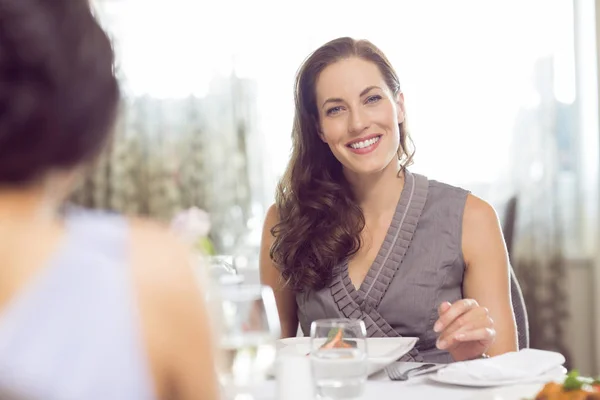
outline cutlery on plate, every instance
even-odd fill
[[[440,365],[439,368],[435,368],[438,364],[428,363],[419,366],[402,371],[399,365],[391,365],[385,368],[388,376],[391,380],[398,381],[405,381],[409,379],[409,377],[419,372],[430,370],[436,370],[441,368],[446,365]]]

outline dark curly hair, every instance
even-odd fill
[[[297,73],[295,85],[295,115],[292,136],[292,154],[285,173],[277,188],[276,205],[280,222],[271,229],[274,241],[270,251],[271,258],[280,270],[283,278],[291,288],[299,292],[309,288],[320,289],[331,281],[333,268],[356,253],[361,245],[360,234],[365,224],[364,216],[342,172],[342,166],[319,136],[319,117],[316,101],[316,82],[320,73],[328,66],[342,59],[357,57],[376,64],[393,95],[400,93],[400,83],[397,75],[387,58],[378,48],[368,41],[342,37],[326,43],[307,58]],[[414,149],[404,121],[400,126],[400,142],[398,154],[402,169],[411,164],[414,153]]]
[[[116,114],[120,95],[113,64],[114,56],[110,41],[93,16],[88,0],[0,0],[0,185],[19,185],[31,183],[54,170],[66,170],[95,158],[107,141]]]

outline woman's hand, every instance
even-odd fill
[[[446,350],[451,354],[455,361],[462,361],[481,357],[493,343],[496,336],[496,332],[493,321],[489,315],[488,309],[480,306],[476,300],[470,299],[457,300],[453,305],[448,302],[442,303],[438,309],[439,317],[434,326],[434,331],[440,334],[437,343],[439,349]]]

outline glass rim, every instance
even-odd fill
[[[364,321],[359,319],[341,318],[332,318],[328,319],[322,319],[314,320],[311,324],[311,326],[330,327],[341,327],[345,326],[364,325]]]

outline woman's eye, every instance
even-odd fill
[[[367,103],[374,103],[380,100],[381,100],[382,97],[379,95],[375,95],[367,98]]]
[[[341,107],[339,106],[335,106],[337,107],[333,107],[327,110],[327,115],[334,115],[340,112],[341,111]]]

